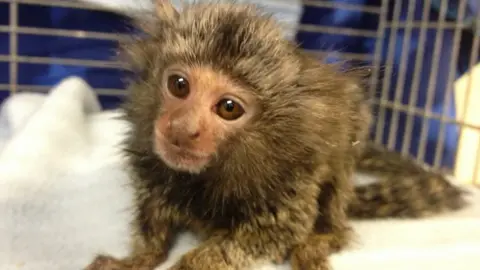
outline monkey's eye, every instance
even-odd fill
[[[241,105],[230,99],[222,99],[217,105],[216,109],[216,113],[222,118],[230,121],[235,120],[242,116],[244,114],[244,110]]]
[[[168,77],[167,87],[171,94],[178,98],[183,98],[187,97],[190,92],[189,82],[185,78],[178,75],[172,75]]]

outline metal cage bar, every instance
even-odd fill
[[[8,60],[10,64],[9,68],[10,80],[10,91],[14,94],[17,90],[18,64],[17,48],[18,40],[17,34],[18,22],[18,4],[16,0],[12,0],[10,4],[10,10],[9,8],[10,18],[9,22],[10,42],[10,55]]]
[[[393,62],[394,52],[396,41],[396,37],[397,26],[393,24],[390,28],[389,43],[388,41],[389,46],[388,49],[386,62],[385,67],[385,72],[386,76],[383,80],[382,85],[380,100],[387,100],[388,89],[389,89],[391,82],[391,78]],[[378,145],[382,142],[382,138],[384,133],[385,126],[386,108],[380,106],[376,127],[375,134],[375,141]],[[401,1],[394,1],[393,21],[399,21],[401,8]]]
[[[434,47],[433,56],[433,60],[431,72],[429,77],[429,81],[427,91],[427,99],[425,107],[426,112],[432,110],[435,92],[436,81],[435,79],[437,76],[439,67],[440,53],[443,44],[444,24],[445,26],[446,15],[448,6],[448,0],[442,0],[440,9],[439,14],[437,30]],[[428,121],[423,121],[420,134],[420,144],[418,153],[417,160],[421,162],[425,157],[427,145],[427,137],[428,131],[430,126]]]
[[[412,32],[412,27],[411,23],[414,17],[415,5],[414,5],[416,0],[408,0],[407,22],[405,27],[405,31],[404,38],[402,43],[401,60],[399,70],[399,74],[396,83],[395,92],[394,103],[399,103],[404,90],[406,71],[407,59],[406,54],[408,51],[410,44]],[[392,122],[389,131],[387,144],[388,148],[393,149],[395,141],[396,135],[398,131],[399,111],[393,111]],[[398,22],[392,22],[392,29],[394,24],[398,30]]]
[[[442,116],[440,120],[440,129],[438,140],[436,146],[434,157],[434,167],[439,168],[442,160],[445,137],[445,127],[447,118],[447,112],[448,112],[451,99],[450,98],[453,93],[447,89],[444,94],[444,101],[443,105]],[[457,26],[454,33],[453,42],[452,54],[450,58],[450,62],[448,76],[448,80],[447,85],[453,85],[455,74],[456,64],[458,60],[460,37],[461,39],[461,27]],[[467,3],[465,1],[460,1],[457,17],[461,21],[463,21],[465,16]]]
[[[420,73],[422,69],[423,65],[422,59],[424,52],[424,46],[420,46],[416,53],[415,60],[414,74],[412,84],[412,92],[409,98],[406,125],[406,130],[402,145],[401,153],[406,156],[411,146],[411,138],[413,130],[413,121],[414,116],[413,112],[416,108],[415,104],[417,103],[418,95],[420,84]],[[422,18],[421,22],[419,26],[420,30],[419,37],[419,44],[425,43],[427,30],[429,27],[428,19],[429,21],[429,11],[431,4],[431,0],[425,0],[423,10],[421,17]]]

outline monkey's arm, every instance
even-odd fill
[[[157,234],[155,238],[148,238],[141,236],[136,237],[133,250],[129,256],[120,259],[107,255],[102,254],[98,255],[86,269],[87,270],[128,270],[132,269],[143,270],[152,270],[163,262],[164,262],[168,255],[168,249],[169,243],[173,237],[172,229],[167,227],[158,227],[156,228],[164,230],[161,233]]]
[[[202,270],[211,270],[242,269],[251,267],[254,264],[264,261],[278,261],[283,259],[294,246],[303,242],[312,230],[317,215],[315,197],[313,196],[307,198],[300,198],[290,202],[288,205],[251,218],[249,222],[243,224],[224,234],[220,233],[211,237],[199,247],[184,255],[177,264],[173,266],[170,270],[185,270],[189,269]]]
[[[90,265],[85,270],[129,270],[133,269],[142,270],[152,270],[159,265],[164,262],[168,255],[168,251],[176,231],[167,215],[163,214],[162,208],[152,208],[157,202],[147,199],[138,205],[136,217],[132,225],[133,233],[133,244],[131,253],[125,258],[118,259],[108,255],[98,255]],[[156,210],[155,213],[150,212]]]

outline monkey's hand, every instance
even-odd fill
[[[258,263],[279,261],[283,258],[287,257],[287,253],[296,245],[305,242],[308,235],[312,232],[314,223],[317,215],[316,202],[314,197],[312,202],[307,203],[303,200],[297,200],[288,206],[277,208],[270,212],[265,212],[260,215],[251,217],[251,222],[245,223],[223,235],[215,235],[210,238],[199,247],[184,255],[170,270],[229,270],[250,268]]]
[[[176,233],[174,228],[170,226],[171,224],[170,220],[163,215],[161,211],[156,216],[149,212],[149,209],[159,209],[158,205],[154,204],[159,201],[152,200],[149,196],[143,201],[139,200],[138,206],[140,207],[138,210],[139,215],[135,220],[132,227],[133,231],[133,252],[127,257],[119,259],[106,255],[98,255],[93,261],[85,270],[153,270],[167,259],[169,248]]]
[[[110,256],[106,255],[99,255],[92,261],[93,262],[84,269],[87,270],[117,270],[128,269],[128,265],[127,265],[120,260]]]
[[[226,252],[229,248],[225,246],[221,239],[210,239],[199,247],[186,254],[173,266],[168,270],[235,270],[234,266],[231,260]]]
[[[335,250],[334,246],[336,241],[334,234],[326,234],[312,233],[305,242],[301,244],[296,246],[292,251],[291,258],[291,265],[293,270],[330,270],[331,268],[328,260],[328,256]]]
[[[155,254],[151,253],[145,253],[141,254],[137,254],[127,258],[123,259],[118,259],[111,256],[105,255],[98,255],[93,261],[85,270],[153,270],[155,267],[166,259],[166,255]]]
[[[119,259],[106,255],[98,255],[93,261],[85,270],[153,270],[160,264],[165,261],[168,255],[168,248],[170,239],[173,237],[173,233],[169,227],[161,226],[162,230],[155,234],[155,237],[147,237],[147,235],[138,235],[134,239],[134,244],[133,246],[134,252],[125,258]]]

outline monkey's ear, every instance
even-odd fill
[[[156,1],[155,5],[156,11],[156,15],[157,15],[159,19],[167,21],[174,21],[178,18],[179,14],[177,10],[173,5],[170,0],[154,0]]]

